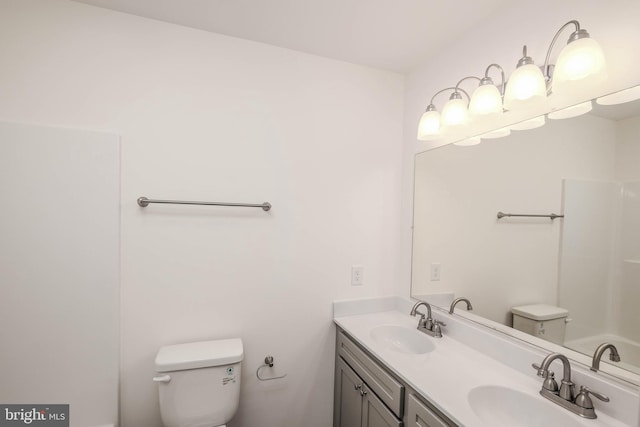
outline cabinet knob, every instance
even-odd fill
[[[360,390],[362,388],[362,384],[356,384],[358,385],[354,385],[355,390]]]
[[[365,390],[361,390],[360,392],[361,396],[363,396],[367,395],[367,391]]]

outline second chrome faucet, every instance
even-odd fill
[[[461,297],[454,299],[450,306],[449,314],[453,314],[454,313],[454,309],[456,305],[460,302],[466,302],[467,310],[470,311],[472,310],[472,306],[470,300],[464,297]]]
[[[616,347],[612,344],[606,342],[599,345],[595,351],[593,356],[591,370],[594,371],[598,371],[601,359],[605,350],[610,349],[609,360],[616,362],[620,362],[621,360],[620,356]]]
[[[534,364],[532,365],[537,371],[538,376],[544,377],[544,381],[540,393],[542,396],[584,418],[593,419],[597,418],[593,403],[590,396],[594,396],[605,402],[609,402],[609,398],[602,394],[589,389],[588,387],[581,386],[579,391],[576,395],[575,389],[575,385],[571,380],[571,366],[567,357],[560,353],[551,353],[545,357],[540,365]],[[563,364],[563,376],[559,389],[553,373],[549,368],[552,362],[558,358]]]
[[[413,316],[420,315],[421,317],[418,323],[417,329],[421,332],[425,333],[428,335],[438,338],[442,338],[442,331],[441,326],[446,326],[445,323],[438,320],[433,320],[432,315],[431,306],[427,303],[422,301],[418,301],[413,307],[410,312],[410,315]],[[418,312],[417,309],[423,305],[427,308],[427,313],[425,314]]]

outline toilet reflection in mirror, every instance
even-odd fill
[[[636,307],[640,300],[640,182],[640,100],[605,107],[594,101],[588,114],[561,120],[547,120],[545,126],[530,130],[514,132],[504,138],[483,140],[480,145],[463,147],[451,144],[416,155],[412,277],[412,296],[451,292],[456,296],[464,295],[474,302],[474,312],[455,312],[463,316],[480,316],[503,325],[514,326],[513,308],[542,304],[568,312],[557,324],[564,326],[562,338],[547,339],[590,356],[601,342],[614,342],[623,360],[615,365],[640,374],[640,313]],[[544,214],[548,217],[495,217],[499,211],[520,214]],[[430,280],[431,264],[440,264],[440,280]],[[564,218],[548,218],[551,213],[564,214]],[[533,324],[546,321],[528,317]]]

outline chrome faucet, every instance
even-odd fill
[[[561,397],[565,400],[572,401],[575,396],[574,389],[575,391],[575,384],[571,380],[571,367],[568,358],[560,353],[551,353],[542,361],[541,365],[538,369],[538,376],[547,378],[549,376],[553,377],[549,371],[549,367],[552,362],[557,359],[560,359],[563,364],[563,376],[558,394]],[[552,391],[548,382],[544,382],[543,387],[545,390]]]
[[[410,315],[415,317],[418,313],[421,317],[418,323],[417,329],[421,332],[425,333],[431,336],[438,338],[442,338],[442,333],[441,326],[447,326],[444,322],[437,320],[432,319],[431,306],[427,303],[423,301],[418,301],[413,307],[410,312]],[[416,309],[422,305],[424,305],[427,309],[427,313],[426,315],[417,311]]]
[[[454,309],[456,305],[460,302],[466,302],[468,312],[469,311],[473,309],[471,303],[468,298],[460,297],[455,299],[454,299],[450,307],[449,313],[452,314],[454,313]]]
[[[599,345],[595,351],[593,356],[592,365],[590,369],[593,371],[598,371],[599,369],[600,361],[606,349],[610,349],[609,360],[616,362],[620,362],[621,359],[617,349],[613,344],[607,343],[606,342]]]
[[[544,397],[559,405],[584,418],[593,419],[597,418],[590,394],[605,402],[609,402],[609,398],[603,394],[593,391],[581,385],[579,393],[575,396],[575,385],[571,380],[571,366],[567,357],[560,353],[551,353],[545,357],[540,365],[535,364],[531,365],[537,370],[537,375],[545,378],[540,393]],[[552,362],[558,359],[563,363],[563,377],[561,381],[561,385],[559,389],[557,383],[554,378],[554,373],[548,369]]]
[[[410,315],[415,317],[416,314],[420,314],[421,318],[419,322],[418,328],[422,327],[423,328],[431,329],[432,327],[431,307],[427,302],[420,301],[415,304],[411,310]],[[424,305],[427,309],[426,319],[424,314],[416,311],[419,306]]]

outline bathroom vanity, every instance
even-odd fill
[[[594,372],[577,362],[571,362],[572,378],[578,388],[583,385],[610,397],[610,403],[594,402],[598,419],[585,419],[542,397],[540,392],[543,381],[530,364],[539,364],[550,352],[472,323],[465,319],[434,307],[433,318],[444,322],[442,338],[434,338],[416,330],[419,317],[409,317],[412,302],[401,298],[390,297],[334,303],[334,321],[336,325],[336,352],[334,400],[334,427],[375,426],[420,426],[437,427],[458,426],[473,427],[520,426],[525,427],[559,425],[566,427],[639,426],[640,395],[637,386]],[[563,367],[557,360],[551,366],[559,377]]]
[[[456,426],[456,424],[441,414],[427,401],[422,399],[414,389],[390,372],[388,368],[347,335],[345,331],[338,327],[336,346],[336,363],[334,409],[334,427],[360,426],[365,427],[399,427],[404,426],[441,427]]]

